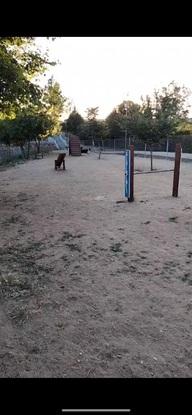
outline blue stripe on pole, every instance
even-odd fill
[[[127,150],[125,153],[125,197],[129,198],[130,196],[130,170],[131,166],[130,157],[130,152],[131,154],[130,150]]]

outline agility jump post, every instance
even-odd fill
[[[174,197],[178,197],[179,178],[180,174],[180,170],[181,152],[181,144],[176,144],[175,157],[174,175],[173,180],[173,187],[172,196]]]
[[[137,172],[134,173],[134,147],[132,144],[129,151],[128,149],[125,153],[125,197],[127,197],[129,203],[134,201],[134,174],[146,174],[157,173],[174,171],[172,196],[174,197],[178,197],[179,180],[180,172],[181,150],[181,144],[176,144],[175,155],[175,160],[174,169],[161,170],[157,171]]]

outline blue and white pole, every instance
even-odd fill
[[[130,150],[126,150],[128,151],[125,151],[125,197],[129,198],[130,196],[130,165],[131,167],[130,158]]]
[[[130,147],[130,150],[126,150],[125,155],[125,197],[127,197],[129,202],[135,201],[134,200],[134,147],[132,144]]]

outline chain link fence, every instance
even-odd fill
[[[120,138],[100,139],[81,139],[81,144],[92,149],[94,151],[110,152],[115,153],[123,152],[128,149],[130,144],[133,144],[136,151],[150,151],[150,146],[146,144],[142,141],[140,141],[131,137],[124,138]],[[152,145],[153,152],[174,152],[176,143],[180,143],[182,147],[182,153],[192,153],[192,136],[191,135],[187,136],[176,136],[176,137],[163,140],[159,143]]]
[[[35,142],[30,142],[30,146],[26,145],[21,148],[20,146],[14,146],[10,145],[10,146],[3,144],[0,145],[0,164],[5,164],[11,162],[22,160],[24,160],[28,158],[36,158],[38,153],[37,146]],[[56,149],[55,148],[51,143],[45,142],[42,141],[40,145],[40,151],[44,156],[52,151]]]
[[[139,151],[144,152],[150,151],[150,147],[143,142],[140,141],[131,137],[124,138],[120,137],[121,138],[99,139],[81,139],[81,145],[87,147],[91,150],[95,152],[101,152],[119,154],[123,154],[127,148],[128,149],[130,144],[134,144],[135,151]],[[8,146],[4,144],[0,144],[0,164],[16,160],[30,158],[35,158],[37,154],[37,147],[35,142],[30,142],[30,146],[27,145],[22,148],[18,146]],[[175,152],[175,147],[176,143],[181,143],[183,153],[192,153],[192,136],[191,135],[187,136],[179,136],[166,140],[162,140],[161,143],[153,145],[153,152],[160,152],[171,153]],[[45,140],[41,142],[40,150],[43,154],[47,154],[54,150],[55,150],[54,145]]]

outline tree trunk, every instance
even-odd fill
[[[168,158],[169,146],[169,139],[167,139],[166,146],[166,150],[167,156]]]
[[[36,143],[37,153],[38,155],[40,151],[40,140],[36,139]]]
[[[153,156],[152,145],[150,148],[150,153],[151,167],[151,172],[153,169]]]
[[[38,153],[40,153],[40,140],[38,140]]]
[[[25,158],[25,152],[23,144],[20,145],[20,146],[23,156],[24,160]]]
[[[10,144],[8,144],[8,148],[7,159],[8,162],[11,161],[11,149]]]
[[[30,149],[30,139],[27,144],[27,159],[29,159]]]

